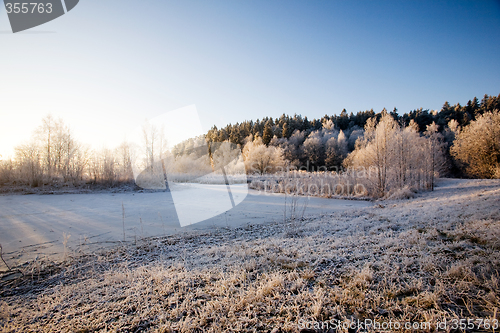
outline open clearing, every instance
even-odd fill
[[[161,237],[152,237],[97,253],[87,252],[68,263],[59,265],[38,261],[24,267],[25,277],[4,284],[0,290],[0,327],[2,332],[29,331],[51,332],[55,331],[74,332],[111,331],[128,332],[147,331],[170,332],[298,332],[306,328],[313,328],[308,332],[326,332],[330,322],[371,319],[380,322],[421,323],[422,332],[433,332],[439,322],[463,318],[487,320],[491,323],[499,319],[500,295],[500,180],[441,180],[434,192],[422,193],[410,200],[377,202],[367,207],[357,207],[286,222],[281,217],[282,211],[275,217],[269,216],[258,224],[246,223],[238,227],[197,230]],[[472,331],[493,331],[477,325]],[[120,213],[121,202],[115,213]]]

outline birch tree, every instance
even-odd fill
[[[467,174],[472,177],[485,178],[500,178],[500,113],[497,109],[496,111],[485,113],[456,133],[456,139],[450,151],[452,155],[461,166],[465,168]]]

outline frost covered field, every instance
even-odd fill
[[[179,210],[175,210],[172,196],[169,192],[121,193],[98,193],[47,195],[0,195],[0,243],[3,248],[3,256],[12,267],[37,258],[58,261],[122,243],[135,243],[141,239],[156,236],[163,236],[199,230],[241,226],[250,223],[270,222],[284,219],[285,200],[288,200],[288,215],[290,215],[291,197],[250,190],[249,195],[239,205],[227,212],[192,225],[181,227],[177,218]],[[305,216],[352,208],[369,206],[371,203],[364,201],[332,200],[314,197],[298,199],[295,215]],[[211,185],[208,195],[204,197],[185,189],[181,190],[188,209],[199,213],[210,209],[213,204],[208,197],[214,197],[220,192],[227,194],[226,185]],[[246,195],[246,184],[239,184],[231,186],[235,196]],[[0,273],[7,267],[0,265]]]
[[[98,253],[86,253],[64,264],[37,261],[21,268],[25,278],[2,282],[0,304],[0,328],[2,332],[53,331],[76,332],[108,331],[131,332],[141,331],[164,332],[297,332],[307,328],[325,331],[330,322],[369,319],[380,322],[396,322],[429,323],[422,331],[434,331],[439,321],[466,318],[490,320],[499,319],[500,181],[441,179],[434,192],[422,192],[413,199],[396,201],[379,201],[370,206],[347,209],[290,220],[263,218],[263,223],[205,230],[193,230],[186,233],[144,239]]]

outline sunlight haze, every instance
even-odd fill
[[[180,2],[152,0],[145,2],[84,0],[67,15],[28,31],[12,35],[4,6],[0,10],[0,74],[0,153],[5,158],[12,155],[14,147],[28,140],[32,132],[47,114],[62,118],[80,140],[93,147],[113,147],[125,140],[127,131],[145,120],[184,106],[196,104],[204,130],[250,119],[298,113],[310,118],[338,114],[344,107],[349,112],[398,108],[400,113],[419,108],[439,109],[444,101],[464,104],[475,95],[480,99],[486,93],[496,95],[500,86],[499,41],[500,11],[497,1],[400,2],[342,1],[242,1]]]

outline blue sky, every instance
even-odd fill
[[[118,145],[126,136],[127,130],[143,121],[179,107],[195,104],[205,129],[250,119],[297,113],[312,118],[339,113],[344,107],[350,112],[399,108],[400,113],[421,107],[425,109],[439,109],[445,101],[465,103],[474,96],[480,98],[485,94],[499,95],[500,88],[500,2],[493,1],[248,1],[82,0],[71,12],[49,23],[18,34],[9,33],[10,28],[5,10],[0,11],[0,154],[6,156],[12,154],[12,147],[28,139],[30,133],[49,112],[69,124],[79,139],[96,147]]]

